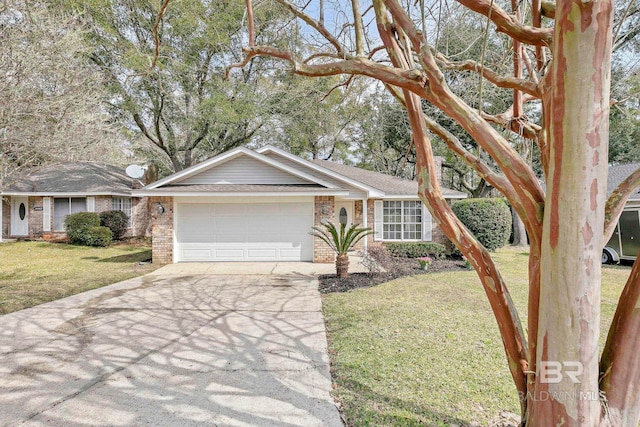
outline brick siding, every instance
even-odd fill
[[[153,264],[168,264],[173,262],[173,197],[150,197],[148,201],[149,210],[151,218],[152,260]],[[158,213],[157,206],[158,202],[164,207],[164,213]]]
[[[140,237],[145,236],[151,236],[151,224],[150,217],[149,202],[147,198],[132,198],[132,223],[133,229],[129,231],[134,236]]]
[[[10,197],[3,198],[0,196],[1,201],[2,205],[2,228],[0,232],[3,238],[9,238],[10,216],[11,204],[9,203]]]
[[[335,199],[333,196],[316,196],[314,202],[314,226],[319,227],[322,225],[323,221],[334,221]],[[314,262],[321,263],[330,263],[335,261],[335,253],[327,244],[317,237],[313,237],[314,251]]]
[[[360,227],[363,227],[363,200],[356,200],[354,203],[354,213],[353,224],[359,224]],[[356,243],[353,249],[361,251],[364,250],[364,241],[368,236]],[[368,227],[372,227],[369,224]]]
[[[43,231],[43,197],[29,197],[28,200],[29,209],[28,214],[28,219],[29,237],[36,237],[34,238],[42,237]],[[35,207],[37,207],[41,210],[35,210]]]

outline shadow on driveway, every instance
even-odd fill
[[[243,426],[342,426],[339,414],[330,396],[331,384],[321,303],[315,278],[299,276],[186,275],[182,276],[149,275],[0,317],[0,425],[153,425],[174,426],[207,425]]]

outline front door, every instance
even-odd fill
[[[13,236],[27,236],[29,231],[28,226],[28,197],[12,197],[11,226],[11,230],[10,234]]]
[[[345,224],[347,228],[353,224],[354,218],[354,201],[335,201],[335,218],[334,225],[339,229],[341,224]]]

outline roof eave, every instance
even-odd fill
[[[170,191],[160,189],[156,190],[133,191],[135,197],[152,197],[156,196],[175,197],[211,196],[230,197],[255,197],[259,196],[266,197],[320,196],[347,196],[350,192],[343,190],[336,190],[328,189],[325,191],[305,191],[283,192],[272,191],[258,192],[223,192],[201,191]]]
[[[419,199],[419,196],[416,194],[404,194],[406,195],[398,194],[388,194],[380,198],[385,200],[398,199]],[[459,194],[443,194],[444,199],[463,199],[468,197],[465,193],[461,193]]]
[[[244,147],[238,147],[225,153],[224,153],[165,178],[150,184],[143,188],[147,190],[156,189],[176,181],[195,175],[199,172],[215,167],[217,165],[233,159],[241,155],[246,155],[257,160],[265,163],[278,169],[298,177],[323,186],[329,188],[335,188],[335,186],[303,172],[280,163],[261,154]]]
[[[128,197],[132,197],[132,193],[130,192],[109,191],[89,192],[45,192],[41,191],[35,192],[26,192],[8,191],[6,192],[0,192],[0,195],[5,196],[30,196],[37,197],[35,196],[48,197],[66,197],[101,196],[109,196]]]
[[[269,145],[256,150],[257,153],[263,154],[269,151],[273,152],[309,168],[325,174],[367,192],[369,198],[380,198],[384,196],[384,192],[376,188],[369,186],[354,179],[350,178],[324,167],[320,166],[273,146]]]

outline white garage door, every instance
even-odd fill
[[[177,203],[177,261],[311,261],[313,257],[313,239],[309,234],[313,221],[313,203]]]

